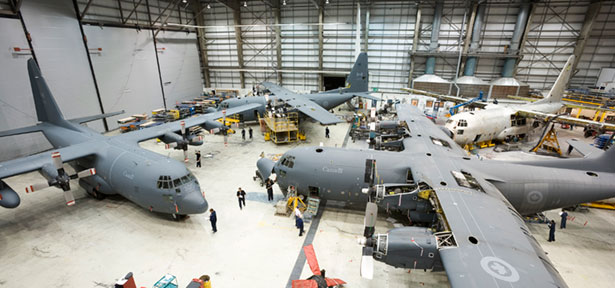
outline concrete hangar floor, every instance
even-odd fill
[[[252,180],[259,154],[280,154],[299,145],[318,145],[321,141],[327,146],[355,148],[364,147],[364,143],[347,141],[348,123],[331,126],[331,139],[324,139],[324,127],[316,123],[305,123],[302,128],[306,131],[308,142],[279,146],[264,141],[256,126],[253,140],[242,141],[239,133],[231,136],[226,147],[222,136],[206,135],[204,146],[189,148],[190,161],[186,164],[197,177],[210,205],[218,214],[218,232],[213,235],[207,214],[196,215],[179,222],[172,221],[169,216],[153,214],[120,197],[110,197],[101,201],[93,199],[73,182],[77,204],[66,208],[61,191],[53,188],[26,195],[21,188],[42,178],[37,172],[9,178],[6,182],[20,192],[22,204],[14,210],[0,209],[0,287],[110,287],[128,272],[133,272],[138,286],[150,287],[166,273],[177,276],[180,287],[185,287],[191,279],[204,274],[211,275],[213,287],[285,287],[290,279],[304,279],[312,275],[306,262],[298,260],[302,246],[312,240],[321,267],[327,270],[327,276],[344,279],[349,287],[449,287],[445,272],[406,271],[375,262],[374,280],[364,280],[359,275],[361,248],[355,241],[363,232],[363,212],[326,206],[318,225],[311,223],[306,226],[307,236],[299,237],[292,217],[274,216],[273,202],[267,202],[265,189]],[[556,242],[547,242],[548,230],[545,224],[528,224],[531,230],[570,287],[611,287],[615,278],[610,265],[615,255],[615,215],[613,211],[592,209],[584,213],[572,212],[575,221],[569,221],[566,230],[556,230]],[[164,144],[148,141],[141,146],[182,161],[182,151],[164,149]],[[246,207],[240,211],[235,194],[239,186],[247,192]],[[376,233],[385,233],[394,225],[379,216]],[[195,168],[194,152],[198,148],[203,154],[202,168]],[[276,185],[274,192],[276,201],[284,198]],[[558,220],[557,211],[547,211],[546,215]]]

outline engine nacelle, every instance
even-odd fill
[[[4,207],[5,208],[14,208],[20,205],[20,198],[17,193],[4,182],[0,179],[0,206]]]
[[[218,131],[224,128],[224,127],[223,123],[213,120],[209,120],[202,124],[201,123],[201,127],[206,130],[209,131],[214,130],[218,130]],[[217,131],[214,132],[217,133]]]
[[[389,230],[387,234],[375,234],[371,240],[370,246],[374,247],[374,259],[380,261],[397,268],[416,269],[422,269],[436,271],[441,271],[443,268],[439,254],[437,244],[437,239],[429,229],[420,227],[402,227]]]
[[[94,175],[89,177],[79,179],[79,185],[83,188],[88,192],[95,192],[95,194],[101,193],[107,195],[116,194],[111,187],[107,182],[103,180],[103,178],[98,175]]]
[[[175,143],[179,143],[184,141],[182,136],[176,133],[172,132],[167,132],[169,133],[165,133],[163,136],[159,137],[160,140],[166,144]]]

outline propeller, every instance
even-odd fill
[[[51,156],[53,165],[46,164],[42,167],[42,171],[48,180],[47,182],[36,183],[25,187],[26,193],[29,193],[44,189],[53,186],[60,188],[64,191],[64,197],[66,201],[66,205],[70,206],[75,204],[74,196],[70,188],[70,180],[88,177],[96,174],[96,169],[92,168],[77,172],[76,174],[71,175],[67,175],[63,167],[63,162],[59,152],[53,152]]]
[[[366,205],[364,221],[364,237],[359,239],[359,244],[363,246],[362,251],[361,264],[360,271],[361,277],[368,279],[373,279],[373,249],[372,244],[375,231],[376,221],[378,213],[378,207],[376,203],[374,203],[374,184],[376,173],[376,161],[368,158],[366,161],[366,173],[365,178],[369,181],[370,187],[365,190],[370,193],[369,197],[369,201]]]
[[[340,285],[346,284],[346,282],[340,279],[334,278],[326,278],[324,274],[325,274],[325,270],[320,270],[320,268],[315,254],[314,249],[312,244],[303,247],[304,253],[309,266],[313,274],[314,275],[305,280],[292,280],[292,288],[319,288],[334,287]]]
[[[187,155],[188,146],[202,141],[202,135],[192,135],[187,132],[185,121],[181,121],[180,124],[181,140],[169,143],[165,145],[165,149],[171,149],[171,148],[179,150],[179,149],[183,150],[184,158],[184,162],[188,162],[188,153]],[[177,135],[174,132],[173,134]]]

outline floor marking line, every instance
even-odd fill
[[[318,210],[316,214],[313,218],[311,223],[310,228],[306,233],[304,242],[302,247],[311,244],[315,238],[315,234],[318,229],[319,224],[321,217],[324,212],[324,207],[326,204],[326,200],[323,201],[321,200]],[[287,283],[286,288],[292,288],[292,280],[297,280],[301,277],[301,273],[306,262],[306,258],[303,252],[303,249],[301,249],[298,256],[290,275]]]

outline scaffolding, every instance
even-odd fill
[[[284,115],[275,114],[261,118],[259,118],[259,121],[261,128],[265,133],[265,141],[271,140],[274,144],[282,144],[295,142],[302,137],[299,132],[298,123],[298,112],[291,112]]]

